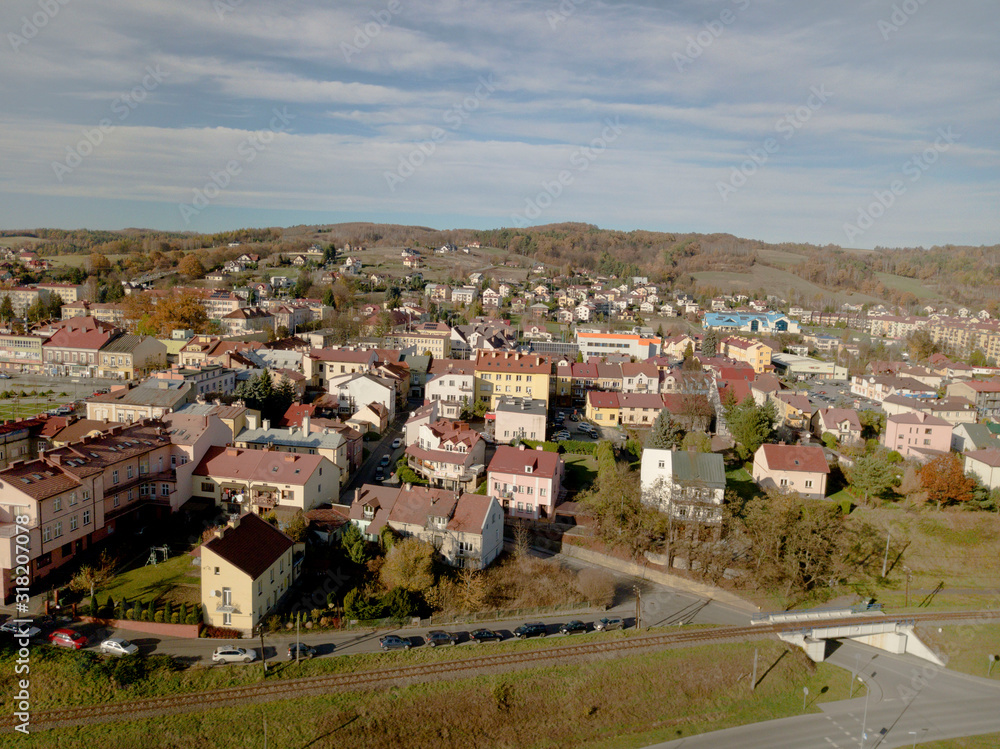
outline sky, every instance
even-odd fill
[[[1000,243],[1000,14],[993,3],[976,0],[874,0],[810,3],[746,0],[631,2],[588,0],[197,0],[2,0],[0,24],[0,228],[145,228],[211,232],[246,227],[367,221],[481,229],[578,221],[613,229],[732,234],[751,239],[868,248]]]

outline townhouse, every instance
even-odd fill
[[[582,331],[578,329],[575,335],[575,341],[585,361],[592,357],[603,357],[609,354],[624,354],[639,360],[645,360],[660,354],[662,341],[659,337],[649,337],[637,334],[603,333]]]
[[[53,331],[42,344],[44,355],[44,372],[50,375],[61,376],[93,377],[98,376],[100,364],[100,350],[111,341],[121,336],[123,332],[109,325],[100,322],[91,317],[66,319],[52,326]]]
[[[196,395],[227,394],[234,392],[236,385],[236,372],[232,369],[213,364],[204,365],[185,366],[175,365],[168,369],[156,372],[151,375],[151,379],[155,381],[165,381],[177,383],[190,383],[193,387],[193,391]]]
[[[497,442],[508,443],[518,439],[546,440],[547,409],[544,401],[503,396],[499,400],[495,409],[493,434]]]
[[[464,410],[470,406],[475,397],[475,363],[471,361],[431,359],[424,395],[425,402],[438,402],[441,415],[447,418],[459,418]]]
[[[489,465],[487,476],[487,495],[499,503],[507,515],[535,520],[554,518],[556,505],[560,499],[565,472],[564,460],[556,453],[544,451],[540,447],[535,450],[526,449],[523,444],[516,447],[499,446]]]
[[[387,347],[397,349],[405,353],[422,354],[429,353],[435,359],[445,359],[451,357],[451,342],[452,332],[450,326],[444,323],[436,322],[417,323],[409,330],[394,332],[385,337]]]
[[[167,348],[162,342],[150,336],[143,336],[124,334],[111,340],[100,348],[98,360],[98,377],[127,380],[142,379],[154,371],[166,367]]]
[[[897,451],[905,458],[912,458],[923,462],[951,450],[953,425],[944,420],[918,411],[890,416],[886,420],[886,424],[882,437],[882,443],[887,449]]]
[[[951,396],[965,398],[973,403],[980,419],[992,419],[997,420],[1000,415],[1000,380],[994,381],[971,380],[962,382],[956,382],[947,386],[946,395]]]
[[[502,395],[543,400],[548,408],[550,393],[550,383],[553,367],[551,360],[546,356],[508,352],[493,352],[479,351],[474,368],[475,378],[475,397],[477,401],[488,402],[490,410],[494,410]]]
[[[19,373],[27,373],[36,374],[41,373],[44,365],[43,350],[43,337],[35,335],[15,335],[0,335],[0,371],[10,374]]]
[[[360,350],[348,348],[325,348],[321,349],[313,349],[302,359],[303,373],[312,386],[325,388],[329,380],[335,376],[356,373],[369,373],[373,371],[378,362],[378,354],[371,350]]]
[[[347,451],[347,441],[338,431],[325,427],[313,431],[309,414],[303,414],[299,425],[290,425],[286,427],[273,427],[265,420],[261,428],[247,428],[235,437],[234,444],[236,448],[255,450],[269,450],[307,455],[318,455],[328,460],[336,470],[330,470],[333,491],[336,495],[349,474],[350,468]]]

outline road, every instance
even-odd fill
[[[378,442],[364,443],[370,453],[359,469],[342,490],[340,500],[341,504],[348,505],[353,504],[354,490],[362,485],[375,483],[374,478],[376,468],[384,456],[390,456],[390,461],[385,476],[389,476],[395,468],[395,462],[401,457],[405,450],[405,444],[394,450],[391,446],[394,439],[403,437],[403,426],[409,417],[409,410],[404,410],[397,415],[394,422],[387,428],[386,432]]]
[[[820,705],[821,713],[759,723],[709,733],[655,745],[646,749],[803,749],[830,748],[885,749],[978,734],[1000,732],[1000,712],[996,708],[1000,695],[1000,686],[997,682],[949,671],[912,656],[897,656],[858,643],[844,641],[827,661],[854,673],[860,665],[861,676],[869,688],[868,696]]]

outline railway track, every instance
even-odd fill
[[[645,650],[765,638],[784,632],[802,630],[808,624],[766,624],[631,636],[627,638],[583,643],[489,655],[480,655],[449,661],[401,666],[364,672],[325,675],[273,681],[238,687],[113,703],[32,712],[31,729],[37,730],[120,721],[199,711],[232,705],[296,698],[345,689],[371,688],[450,677],[497,668],[527,667],[616,654],[626,655]],[[983,622],[1000,619],[1000,611],[989,612],[923,613],[900,616],[873,615],[843,620],[823,621],[823,625],[881,621],[952,624],[972,621]],[[13,716],[3,716],[0,720],[0,732],[10,732],[14,723]]]

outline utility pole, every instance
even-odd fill
[[[889,549],[889,545],[891,536],[891,527],[887,532],[887,539],[884,556],[881,575],[882,578],[885,578],[887,570],[887,561]]]
[[[633,589],[636,599],[636,623],[635,627],[637,631],[641,628],[641,591],[638,585],[634,585]]]
[[[908,607],[910,598],[909,594],[910,592],[911,571],[908,567],[904,567],[905,572],[906,576],[905,595],[905,607]]]
[[[259,632],[261,644],[261,655],[264,675],[266,679],[267,670],[266,655],[264,648],[264,633],[263,626],[262,623],[259,627]]]
[[[755,647],[753,666],[751,685],[751,691],[755,691],[757,679],[757,675],[758,659],[759,650]]]
[[[300,661],[300,623],[301,611],[296,611],[296,662]]]

